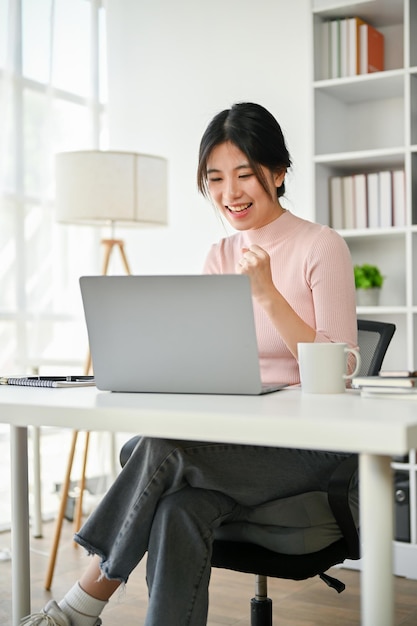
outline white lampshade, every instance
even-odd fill
[[[95,224],[119,222],[123,225],[162,225],[167,223],[167,160],[161,157],[132,153],[108,151],[76,151],[56,154],[56,217],[58,222]]]

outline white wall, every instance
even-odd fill
[[[134,230],[121,233],[125,238],[133,273],[194,273],[200,271],[209,245],[226,233],[211,205],[197,193],[195,176],[199,142],[206,125],[217,112],[237,101],[253,101],[264,105],[275,115],[282,126],[293,161],[293,167],[287,182],[287,207],[303,217],[312,218],[312,130],[310,76],[310,0],[210,0],[106,0],[108,16],[109,106],[110,148],[157,154],[167,157],[169,162],[169,207],[170,223],[168,229]]]

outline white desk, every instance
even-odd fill
[[[360,453],[361,534],[363,546],[363,571],[361,577],[361,610],[363,626],[392,626],[394,611],[392,563],[393,507],[390,456],[405,454],[417,445],[417,402],[410,400],[393,401],[361,398],[357,392],[324,396],[304,395],[297,388],[259,397],[137,394],[113,394],[98,392],[95,388],[57,389],[38,389],[1,386],[0,391],[0,422],[11,424],[12,482],[13,626],[18,626],[21,617],[30,611],[29,540],[27,486],[27,425],[51,426],[94,431],[137,432],[147,436],[204,440],[353,452]]]

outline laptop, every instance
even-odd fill
[[[260,370],[249,278],[243,275],[172,275],[142,276],[131,275],[127,276],[84,276],[79,278],[96,386],[102,391],[125,392],[258,395],[282,389],[286,384],[261,385]]]

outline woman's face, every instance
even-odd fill
[[[272,173],[269,169],[261,167],[270,191],[270,196],[265,190],[257,178],[247,159],[246,155],[242,152],[231,142],[226,142],[214,147],[207,161],[207,172],[208,190],[214,204],[236,230],[245,230],[261,228],[274,220],[284,212],[278,201],[276,190],[282,183],[286,172]]]

